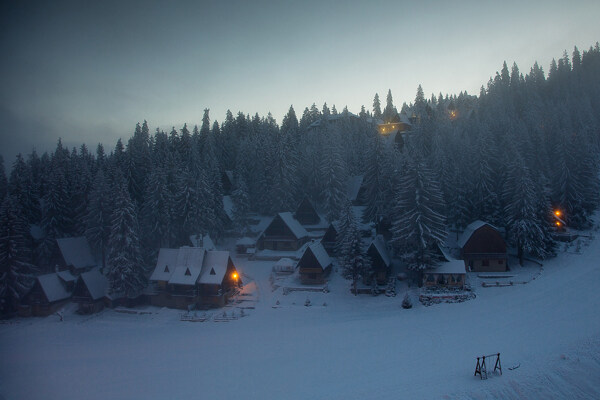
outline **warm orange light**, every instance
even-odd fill
[[[234,272],[232,275],[232,278],[237,280],[238,278],[238,274]]]
[[[562,224],[558,221],[556,221],[556,225],[559,226]]]
[[[559,210],[557,210],[554,212],[556,216],[560,216],[561,215],[561,211]]]

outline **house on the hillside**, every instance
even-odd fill
[[[79,237],[75,237],[56,239],[60,255],[56,266],[58,270],[67,270],[76,275],[90,270],[96,267],[97,263],[94,257],[90,246],[87,240],[84,236]]]
[[[404,141],[403,137],[406,133],[411,131],[413,123],[409,117],[405,114],[401,113],[396,120],[392,121],[385,122],[378,124],[378,131],[385,143],[397,145],[396,146],[401,149],[404,145]]]
[[[391,272],[391,258],[382,235],[377,235],[369,245],[366,253],[371,262],[373,273],[373,278],[377,280],[377,284],[382,285],[386,283]]]
[[[463,289],[465,284],[466,274],[465,265],[462,260],[453,260],[441,263],[438,267],[424,270],[422,278],[423,279],[422,284],[425,287],[448,288]]]
[[[329,224],[329,226],[321,240],[321,243],[327,252],[330,256],[335,256],[337,251],[336,246],[337,248],[337,241],[339,230],[339,222],[335,221]]]
[[[330,258],[322,244],[319,242],[314,242],[307,247],[297,265],[299,271],[300,279],[303,284],[323,284],[331,271],[332,267],[332,263]]]
[[[46,316],[55,312],[70,300],[76,278],[68,271],[61,271],[37,276],[33,286],[24,297],[22,303],[29,308],[28,313],[34,316]]]
[[[81,314],[91,314],[102,310],[105,306],[108,300],[107,294],[109,287],[109,283],[106,277],[97,269],[82,273],[78,278],[73,293],[72,300],[78,304],[78,312]]]
[[[304,197],[294,213],[294,218],[308,231],[321,230],[326,228],[326,223],[317,212],[315,208],[308,198]]]
[[[235,288],[241,286],[242,281],[231,259],[228,251],[208,251],[202,248],[183,247],[178,249],[160,249],[157,264],[150,278],[150,284],[148,294],[151,304],[163,307],[186,309],[191,306],[223,306],[234,292]]]
[[[485,222],[479,220],[469,224],[458,241],[458,245],[461,250],[461,255],[468,271],[483,272],[502,272],[507,270],[507,248],[505,240],[497,228]]]
[[[283,258],[279,259],[275,264],[272,269],[274,273],[279,274],[292,274],[295,270],[295,263],[292,259],[283,257],[285,258]]]
[[[276,215],[264,231],[259,236],[257,240],[257,248],[261,250],[296,251],[309,240],[309,235],[305,228],[294,218],[290,212],[284,212]]]

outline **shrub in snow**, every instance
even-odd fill
[[[311,305],[311,301],[307,298],[304,304],[306,307],[312,306]]]
[[[412,308],[412,302],[408,293],[406,293],[402,302],[402,306],[404,309],[408,309]]]

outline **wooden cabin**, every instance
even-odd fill
[[[150,285],[148,291],[151,304],[162,307],[185,309],[191,307],[224,306],[236,289],[242,285],[242,280],[231,259],[228,251],[208,251],[202,248],[183,247],[178,249],[160,249],[157,264],[150,278]]]
[[[316,225],[320,223],[321,219],[313,205],[307,197],[305,197],[299,205],[294,214],[294,217],[300,224],[305,226],[309,225]]]
[[[40,275],[36,277],[34,284],[23,300],[23,304],[29,307],[27,314],[35,316],[46,316],[56,312],[71,299],[73,282],[75,278],[68,271],[64,271],[60,274],[55,272],[55,273]]]
[[[320,242],[326,250],[329,255],[332,256],[336,255],[337,251],[337,238],[339,230],[339,222],[332,222],[329,226]]]
[[[373,274],[372,278],[376,279],[378,285],[382,285],[386,283],[391,272],[391,259],[382,235],[377,235],[375,239],[371,243],[367,249],[366,255],[370,258],[372,264]]]
[[[508,267],[507,262],[507,248],[505,240],[497,228],[483,221],[475,221],[468,226],[463,233],[458,242],[465,265],[468,271],[481,272],[502,272],[507,271]]]
[[[260,235],[257,241],[257,247],[260,251],[265,249],[283,251],[296,251],[309,240],[309,235],[305,228],[294,218],[290,212],[284,212],[276,215],[264,231]]]
[[[322,244],[319,242],[315,242],[308,246],[298,263],[297,266],[300,275],[300,279],[303,284],[321,284],[325,283],[325,279],[330,273],[332,268],[332,264],[331,260]]]
[[[465,265],[462,260],[452,260],[441,264],[436,268],[427,269],[423,271],[423,281],[422,283],[424,287],[449,288],[464,289],[466,274]]]
[[[78,313],[83,314],[91,314],[101,311],[107,303],[107,295],[109,287],[108,279],[97,269],[94,269],[90,271],[82,273],[78,278],[73,293],[73,301],[78,304]]]
[[[78,275],[97,267],[97,263],[92,253],[91,247],[85,237],[81,236],[82,237],[75,237],[56,239],[60,256],[57,262],[57,270],[68,270],[73,274]]]

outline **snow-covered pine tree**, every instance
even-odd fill
[[[147,282],[146,273],[140,252],[139,233],[138,222],[135,208],[129,196],[126,180],[120,175],[115,183],[113,201],[113,210],[111,218],[111,231],[109,239],[108,268],[107,276],[110,287],[110,292],[114,294],[120,294],[130,297],[136,296],[145,287]]]
[[[392,232],[392,243],[410,270],[422,270],[436,265],[436,246],[444,241],[446,236],[443,195],[434,175],[425,162],[415,151],[407,156],[401,172],[393,211]]]
[[[390,203],[393,196],[393,175],[395,171],[392,150],[389,146],[386,146],[381,137],[378,135],[373,138],[372,146],[367,157],[367,169],[365,173],[363,182],[365,186],[364,197],[363,201],[367,204],[363,216],[364,220],[378,222],[390,213]]]
[[[28,223],[38,223],[40,219],[40,214],[39,199],[35,196],[31,173],[24,160],[21,154],[19,153],[16,158],[9,176],[8,187],[7,193],[16,197],[23,210],[23,211]]]
[[[176,235],[176,244],[182,245],[187,243],[191,234],[199,233],[199,230],[207,230],[207,222],[204,218],[209,214],[206,209],[208,202],[206,196],[210,194],[202,192],[197,178],[188,170],[184,168],[180,170],[177,181],[177,185],[178,189],[175,195],[174,200],[176,215],[176,223],[175,227]]]
[[[368,263],[363,254],[361,238],[360,232],[358,228],[358,224],[354,216],[351,205],[348,201],[344,207],[341,222],[341,228],[337,238],[340,262],[342,269],[342,275],[347,279],[351,280],[353,293],[357,296],[357,284],[360,278],[364,276]]]
[[[102,259],[102,267],[106,268],[106,251],[110,234],[111,226],[112,200],[110,196],[109,186],[102,169],[99,169],[95,177],[93,187],[90,193],[86,214],[84,219],[85,231],[85,235],[94,249],[100,251]]]
[[[5,171],[4,162],[4,161],[1,155],[0,156],[0,204],[4,199],[7,193],[8,187],[8,183]]]
[[[238,173],[236,177],[235,187],[232,193],[233,211],[233,223],[238,231],[244,233],[248,226],[248,222],[249,202],[246,184],[242,174]]]
[[[330,134],[325,140],[325,148],[321,159],[320,174],[323,180],[323,187],[321,195],[327,218],[331,221],[339,219],[341,209],[347,197],[346,188],[347,177],[345,172],[346,168],[340,152],[340,146],[334,142],[334,136]]]
[[[396,109],[393,104],[393,100],[391,92],[391,90],[388,90],[388,92],[386,100],[386,106],[383,112],[383,113],[382,117],[385,123],[398,122],[399,120],[398,114]]]
[[[542,258],[548,254],[546,247],[545,236],[544,221],[539,218],[540,213],[539,206],[545,203],[538,197],[544,194],[536,192],[536,186],[529,170],[520,154],[516,153],[513,158],[508,171],[504,194],[505,208],[505,216],[509,243],[513,244],[517,248],[519,260],[523,266],[523,259],[526,253]],[[551,209],[542,210],[543,214],[550,215]]]
[[[57,255],[57,246],[56,239],[65,237],[69,235],[69,228],[73,222],[70,217],[71,213],[69,209],[70,199],[66,180],[61,170],[55,168],[51,175],[48,190],[43,199],[42,204],[42,215],[41,226],[45,234],[45,236],[38,249],[38,259],[43,266],[47,267],[51,267]]]
[[[0,315],[4,316],[16,311],[21,298],[31,286],[32,280],[32,274],[36,269],[30,262],[31,258],[30,250],[26,245],[26,237],[28,233],[28,226],[24,215],[16,197],[7,195],[0,207]]]
[[[382,117],[381,105],[378,93],[376,93],[373,102],[373,117],[379,119],[383,118]]]

